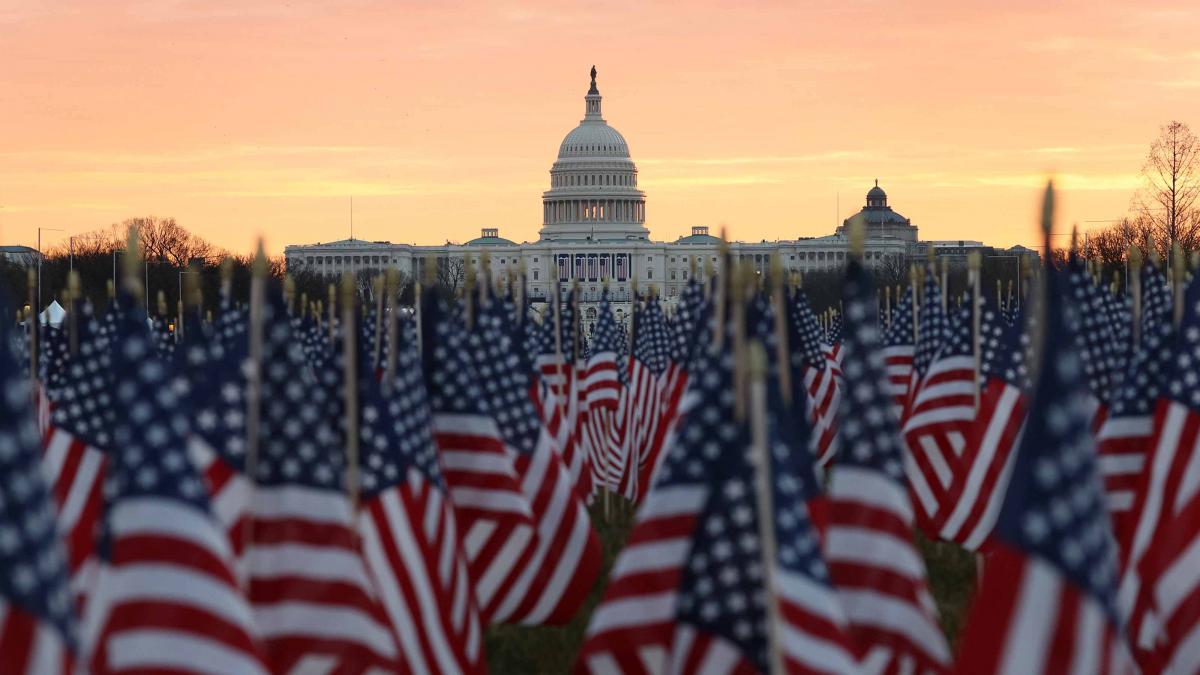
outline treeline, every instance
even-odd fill
[[[82,294],[98,308],[107,304],[110,283],[122,273],[129,229],[136,226],[144,256],[141,268],[151,312],[159,314],[157,303],[160,292],[166,301],[165,317],[174,319],[182,288],[191,281],[197,281],[207,309],[216,309],[225,266],[230,279],[232,298],[241,303],[248,299],[253,253],[234,253],[217,246],[179,225],[174,218],[150,217],[129,219],[106,228],[74,236],[70,242],[52,247],[45,251],[41,267],[41,296],[39,306],[44,308],[56,299],[61,301],[72,269],[80,275]],[[36,298],[37,290],[29,288],[29,273],[37,274],[36,256],[25,260],[0,260],[0,289],[19,306],[28,304],[31,292]],[[298,297],[306,294],[313,302],[326,300],[329,280],[313,273],[302,271],[293,275]],[[269,276],[281,280],[286,273],[284,256],[268,257]],[[363,272],[357,282],[363,299],[374,299],[373,277]],[[400,286],[401,302],[412,302],[412,280],[404,278]],[[197,279],[184,279],[193,274]]]

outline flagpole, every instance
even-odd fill
[[[40,317],[37,307],[37,273],[31,268],[27,275],[27,287],[30,312],[26,321],[30,347],[30,378],[32,391],[38,392],[38,373],[39,327]]]
[[[776,338],[776,360],[779,384],[782,399],[786,407],[790,410],[793,403],[787,325],[787,308],[784,301],[784,285],[781,255],[777,252],[771,256],[770,292],[774,313],[774,326]]]
[[[1142,294],[1140,272],[1142,265],[1142,252],[1136,245],[1131,245],[1128,256],[1131,268],[1131,272],[1128,277],[1131,298],[1132,344],[1135,349],[1140,346],[1141,338],[1141,329],[1140,325],[1142,309]]]
[[[885,328],[890,329],[892,317],[891,310],[891,285],[885,285]]]
[[[1184,312],[1183,304],[1186,269],[1180,245],[1176,240],[1172,252],[1172,274],[1174,298],[1173,317],[1173,323],[1176,330],[1180,328]]]
[[[375,320],[374,331],[375,337],[371,364],[372,368],[370,372],[375,373],[380,364],[383,340],[383,316],[384,300],[383,296],[385,289],[384,276],[381,274],[376,276],[373,282],[373,289],[375,293]]]
[[[385,291],[387,298],[387,333],[388,349],[383,386],[382,388],[385,395],[389,395],[396,375],[399,345],[398,337],[397,295],[399,291],[399,275],[398,270],[391,268],[387,270],[385,281]]]
[[[732,261],[729,255],[729,245],[727,241],[725,229],[721,228],[718,261],[725,273],[723,274],[718,270],[714,276],[715,284],[715,297],[713,317],[714,322],[713,329],[713,344],[718,351],[723,348],[729,289],[732,282]]]
[[[252,266],[249,303],[249,366],[247,370],[246,409],[246,441],[245,472],[249,493],[246,503],[252,503],[257,480],[257,463],[259,452],[262,389],[262,368],[264,345],[264,315],[266,260],[261,238],[258,244],[258,252]],[[252,507],[243,521],[243,540],[246,546],[250,546],[254,523]]]
[[[328,300],[328,323],[327,327],[328,335],[328,342],[332,348],[335,338],[335,326],[337,291],[334,284],[330,283],[327,288]]]
[[[347,468],[345,478],[345,484],[352,513],[356,513],[359,499],[359,432],[357,380],[358,376],[357,359],[357,331],[355,323],[355,279],[348,271],[342,276],[341,287],[344,387],[343,391],[346,427],[346,456]]]
[[[948,261],[944,257],[942,261],[940,282],[941,290],[941,300],[943,315],[947,314],[949,293],[948,282]]]
[[[1047,307],[1049,300],[1049,286],[1051,270],[1051,239],[1055,205],[1053,181],[1048,181],[1045,189],[1041,217],[1041,226],[1043,237],[1043,263],[1046,273],[1040,288],[1040,302],[1036,303],[1036,318],[1030,330],[1031,346],[1027,371],[1031,381],[1037,381],[1041,363],[1041,355],[1044,351],[1044,337],[1046,333]],[[1074,250],[1075,234],[1072,234],[1072,250]]]
[[[78,306],[77,302],[82,296],[80,275],[78,271],[71,270],[68,275],[68,291],[67,295],[68,309],[69,350],[72,357],[78,353],[79,345],[78,318]]]
[[[910,285],[912,296],[912,326],[914,354],[919,340],[919,323],[920,305],[918,293],[919,289],[918,277],[920,268],[915,264],[910,267]]]
[[[969,273],[972,292],[972,304],[971,308],[972,322],[972,349],[975,375],[974,382],[974,401],[975,409],[978,410],[981,386],[981,316],[980,307],[982,298],[981,259],[979,251],[973,251],[968,258]]]
[[[759,531],[764,574],[763,579],[767,619],[767,643],[768,673],[784,673],[780,646],[782,637],[778,594],[776,585],[777,543],[774,530],[771,460],[767,432],[766,353],[761,343],[755,341],[749,348],[749,417],[751,436],[750,454],[755,473]]]

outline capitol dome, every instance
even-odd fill
[[[889,206],[886,192],[881,188],[876,180],[874,186],[866,193],[866,204],[858,213],[846,219],[835,233],[840,234],[846,233],[852,223],[862,223],[868,239],[885,238],[894,238],[913,242],[917,241],[917,228],[913,226],[910,219],[895,211]]]
[[[607,156],[629,158],[628,145],[622,135],[603,120],[589,120],[585,118],[577,127],[567,134],[560,146],[558,157],[560,159],[577,156]]]
[[[596,69],[591,69],[591,86],[585,98],[585,117],[563,139],[555,162],[551,169],[551,188],[543,194],[544,218],[540,233],[542,240],[646,240],[649,232],[645,227],[645,195],[637,186],[637,169],[630,157],[628,145],[623,136],[602,117],[601,106],[602,98],[596,86]]]

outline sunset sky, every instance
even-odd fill
[[[647,223],[655,240],[673,240],[694,225],[725,226],[733,238],[753,240],[823,235],[862,205],[865,192],[877,176],[895,208],[918,224],[922,239],[979,239],[995,244],[1032,243],[1038,186],[1052,173],[1063,187],[1061,221],[1095,229],[1125,214],[1149,144],[1161,125],[1175,118],[1200,127],[1200,4],[1194,0],[1102,2],[658,2],[634,1],[466,3],[347,0],[0,1],[0,243],[35,244],[37,226],[68,230],[43,234],[45,244],[137,215],[169,216],[221,246],[247,251],[260,233],[270,249],[347,237],[351,195],[358,238],[422,244],[464,241],[488,226],[517,241],[536,239],[542,213],[540,199],[561,138],[582,118],[589,67],[596,64],[606,119],[627,138],[647,197]]]

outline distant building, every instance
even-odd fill
[[[288,270],[306,270],[328,275],[393,268],[418,277],[427,259],[460,260],[476,266],[484,250],[489,254],[493,273],[503,277],[525,267],[528,297],[544,303],[554,291],[565,294],[575,282],[581,286],[585,327],[590,330],[605,279],[609,281],[610,299],[618,316],[628,315],[634,283],[640,291],[652,290],[671,306],[692,274],[702,279],[707,265],[717,270],[720,240],[705,226],[693,226],[691,233],[672,242],[652,241],[647,226],[646,194],[638,188],[638,171],[624,137],[604,119],[593,67],[583,118],[564,138],[550,172],[550,188],[542,194],[543,218],[538,241],[517,243],[501,236],[498,227],[482,227],[481,236],[462,244],[424,246],[351,240],[285,247]],[[904,266],[910,258],[924,257],[929,244],[919,242],[915,224],[889,207],[887,195],[877,182],[867,193],[864,209],[847,219],[832,235],[788,240],[730,243],[731,254],[765,272],[773,254],[778,254],[786,271],[805,272],[837,269],[845,264],[848,250],[847,227],[856,219],[865,223],[864,264]],[[961,246],[982,245],[977,242],[958,242]]]
[[[5,245],[0,247],[0,259],[14,264],[26,266],[35,264],[38,260],[40,255],[36,248],[20,245]]]

